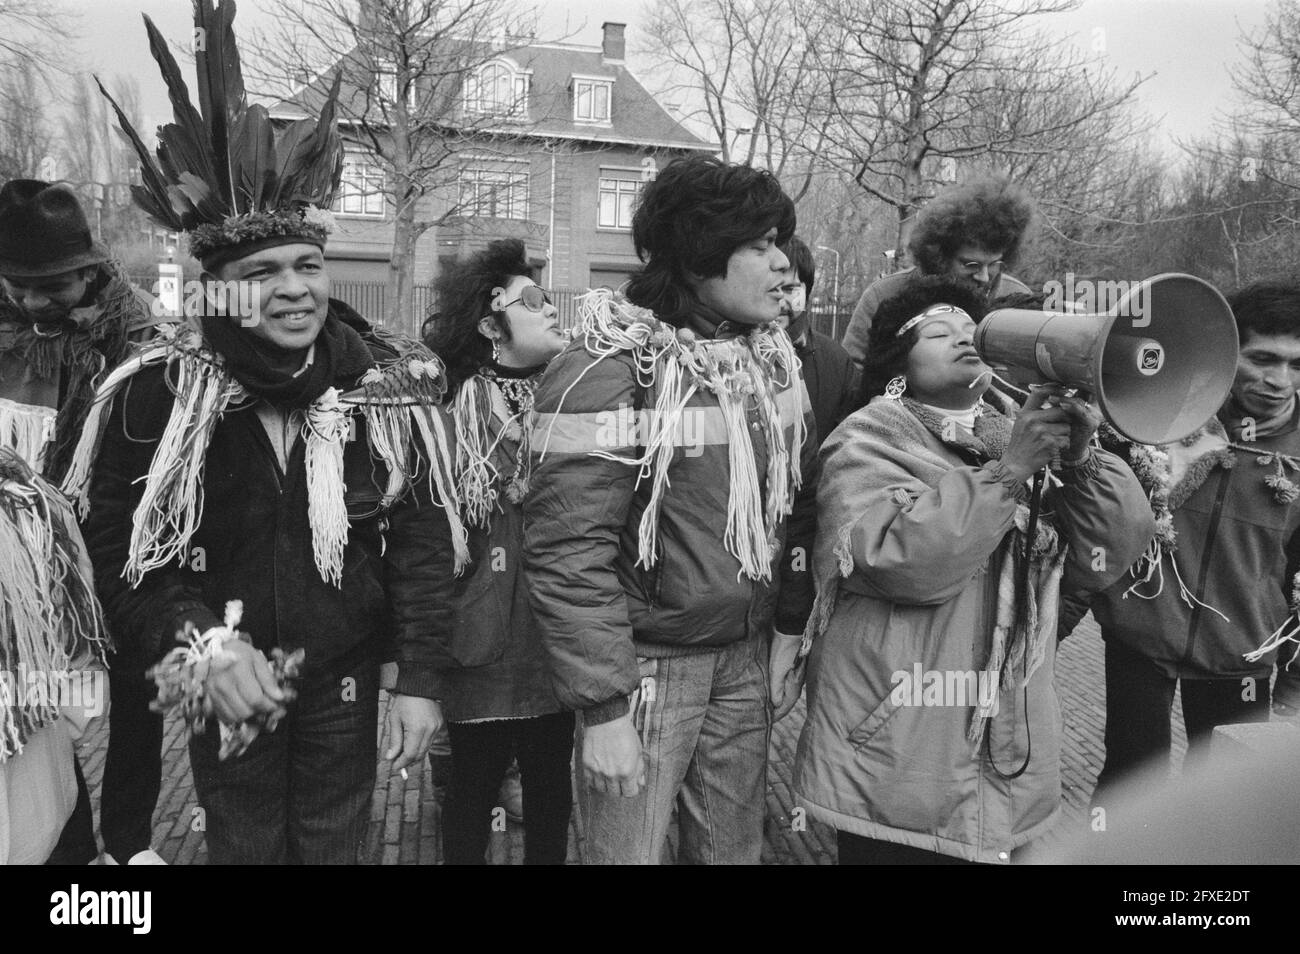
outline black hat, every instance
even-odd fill
[[[8,181],[0,190],[0,275],[15,278],[38,278],[51,276],[105,262],[110,258],[107,247],[92,238],[85,214],[77,197],[67,186],[26,179]]]

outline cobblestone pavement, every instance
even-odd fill
[[[1063,814],[1062,824],[1046,841],[1051,842],[1087,823],[1088,801],[1104,758],[1104,685],[1102,644],[1095,623],[1088,617],[1061,647],[1056,673],[1064,719],[1062,754]],[[439,801],[428,767],[404,781],[380,762],[366,848],[366,862],[376,864],[440,864]],[[790,787],[791,768],[804,713],[802,704],[774,730],[769,768],[766,834],[762,861],[766,864],[834,864],[835,852],[834,831],[808,818],[806,826],[791,824],[799,818]],[[154,823],[154,848],[172,864],[205,863],[206,855],[181,722],[171,717],[165,730],[163,783]],[[99,791],[107,738],[107,725],[103,723],[82,740],[81,756],[98,818]],[[523,862],[522,826],[506,821],[506,830],[491,837],[490,860],[503,865]],[[1179,702],[1174,703],[1175,763],[1185,748]],[[569,861],[576,862],[581,834],[576,818],[572,824]]]

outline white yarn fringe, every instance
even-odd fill
[[[306,442],[305,460],[308,495],[308,511],[316,567],[325,581],[341,588],[344,553],[348,537],[349,523],[345,500],[344,461],[344,446],[350,427],[347,411],[340,402],[338,388],[329,388],[307,411],[304,427]]]
[[[600,360],[621,352],[631,352],[640,387],[655,392],[652,412],[639,417],[647,423],[639,437],[640,456],[632,458],[597,450],[591,455],[638,467],[637,483],[651,478],[651,493],[638,528],[638,565],[649,569],[655,564],[659,516],[682,419],[692,398],[702,387],[716,396],[728,437],[729,489],[725,548],[741,563],[738,574],[755,581],[770,582],[779,522],[792,510],[794,491],[801,486],[801,452],[805,434],[801,400],[795,400],[791,421],[781,413],[780,391],[800,388],[799,362],[788,336],[780,330],[756,332],[747,337],[719,340],[691,339],[608,291],[598,288],[579,299],[579,316],[586,349],[595,359],[569,386],[559,400],[561,409],[568,394]],[[751,399],[757,403],[767,450],[766,503],[757,469],[746,404]],[[550,436],[549,428],[539,456],[544,459]]]
[[[68,471],[62,483],[62,491],[77,507],[80,518],[84,520],[88,512],[88,492],[93,468],[108,420],[113,399],[131,377],[144,367],[164,363],[170,354],[168,347],[160,347],[151,349],[125,362],[108,375],[98,388],[95,399],[89,410]]]
[[[47,446],[54,433],[57,414],[56,408],[23,404],[11,400],[0,398],[0,446],[12,449],[36,471],[40,471]]]

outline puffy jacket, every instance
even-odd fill
[[[917,270],[913,267],[883,277],[872,283],[863,293],[852,314],[841,343],[852,359],[860,367],[865,357],[870,326],[877,310],[882,302],[902,290]],[[999,276],[999,283],[994,292],[994,299],[1019,294],[1030,294],[1030,289],[1015,277],[1004,273]]]
[[[938,673],[945,684],[957,674],[979,673],[989,666],[1004,546],[1025,490],[993,460],[983,463],[945,443],[906,408],[881,398],[848,417],[823,448],[823,473],[819,488],[818,577],[832,547],[840,581],[832,615],[813,643],[808,669],[808,716],[797,750],[793,782],[798,805],[840,830],[984,863],[1007,862],[1012,850],[1050,829],[1059,812],[1061,718],[1053,678],[1055,639],[1046,639],[1045,657],[1024,688],[1004,689],[988,726],[988,747],[975,750],[968,736],[976,696],[918,705],[894,674]],[[1107,585],[1143,548],[1155,527],[1142,489],[1128,468],[1111,454],[1099,451],[1046,499],[1045,507],[1068,548],[1061,589],[1095,589]],[[1102,546],[1112,559],[1100,572],[1093,548]],[[920,473],[941,473],[936,483],[925,483]],[[1005,778],[1019,768],[1029,755],[1023,775]],[[904,446],[923,448],[917,455],[898,449]]]
[[[470,567],[456,580],[453,595],[455,609],[451,627],[439,634],[447,643],[435,672],[435,688],[448,721],[540,716],[561,711],[551,686],[549,669],[529,600],[527,580],[522,565],[523,520],[521,503],[511,501],[501,486],[487,528],[469,526]],[[493,411],[488,429],[497,441],[492,461],[504,483],[515,470],[519,440],[500,433],[506,417],[496,387],[478,375],[461,384],[463,388],[482,388]],[[448,432],[460,430],[454,424]]]
[[[673,455],[658,522],[657,560],[650,570],[637,565],[639,523],[651,494],[652,479],[637,480],[639,468],[594,454],[600,452],[635,456],[635,450],[618,431],[621,410],[654,408],[654,386],[641,387],[633,355],[625,350],[595,359],[579,338],[550,363],[535,398],[534,454],[546,449],[536,464],[525,508],[525,560],[535,612],[549,656],[557,695],[566,708],[583,709],[588,725],[612,720],[627,711],[626,698],[640,680],[636,656],[662,656],[722,647],[750,637],[767,637],[772,626],[785,633],[801,632],[813,599],[809,563],[815,521],[815,427],[805,388],[797,374],[791,374],[779,395],[785,422],[801,410],[808,434],[802,448],[803,483],[773,554],[773,584],[749,580],[725,545],[731,465],[718,400],[702,387],[689,398],[688,419],[700,428],[684,427]],[[757,408],[747,411],[755,473],[765,475],[768,458]],[[703,337],[730,337],[747,330],[697,314],[689,327]]]
[[[304,440],[295,441],[283,471],[253,402],[228,410],[213,429],[202,478],[203,512],[185,563],[152,570],[134,589],[122,577],[132,530],[132,515],[144,491],[142,481],[174,404],[165,366],[149,366],[134,375],[112,408],[89,490],[90,511],[84,529],[100,596],[120,651],[135,665],[146,667],[174,644],[174,635],[188,619],[201,629],[218,623],[227,600],[244,600],[242,624],[259,650],[305,648],[304,677],[372,655],[399,661],[397,692],[434,698],[434,672],[444,640],[436,638],[450,625],[453,560],[450,532],[444,511],[427,499],[427,482],[416,480],[389,510],[380,505],[388,473],[369,453],[363,417],[354,414],[356,433],[344,448],[345,499],[350,523],[340,589],[324,581],[316,567],[309,519]],[[376,360],[394,357],[387,347],[363,334]],[[348,307],[332,300],[332,314]],[[365,323],[348,309],[351,324]],[[339,381],[342,390],[355,382]]]
[[[1182,501],[1178,486],[1170,491],[1177,548],[1162,559],[1163,589],[1156,579],[1138,586],[1137,593],[1124,597],[1136,580],[1128,573],[1091,601],[1104,638],[1113,640],[1155,662],[1170,678],[1249,677],[1269,680],[1277,654],[1271,653],[1254,664],[1243,659],[1291,616],[1290,599],[1300,537],[1300,503],[1280,503],[1264,481],[1275,474],[1276,460],[1260,463],[1270,453],[1300,457],[1300,428],[1295,419],[1283,432],[1251,442],[1252,453],[1226,452],[1226,463],[1216,462],[1201,484]],[[1280,669],[1276,692],[1279,702],[1300,706],[1300,664]],[[1182,598],[1173,567],[1195,600],[1190,604]],[[1284,661],[1295,651],[1283,649]]]

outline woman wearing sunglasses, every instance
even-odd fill
[[[436,691],[449,726],[452,755],[452,776],[443,817],[444,857],[449,864],[483,864],[499,788],[513,757],[518,759],[522,776],[526,864],[561,864],[565,861],[571,800],[570,763],[574,726],[572,713],[562,711],[551,690],[549,673],[529,605],[519,554],[522,536],[520,505],[530,477],[529,426],[534,390],[546,365],[568,342],[558,327],[556,308],[532,279],[522,241],[503,240],[444,271],[438,286],[439,316],[426,324],[426,342],[445,361],[450,385],[448,406],[456,434],[456,480],[473,562],[458,581],[454,621],[439,670]]]
[[[882,303],[871,328],[862,391],[866,404],[844,421],[823,445],[814,569],[818,585],[808,669],[808,717],[799,744],[794,777],[797,804],[837,829],[841,863],[1002,863],[1057,822],[1060,798],[1060,715],[1053,683],[1058,599],[1062,591],[1096,591],[1113,581],[1139,556],[1154,529],[1142,489],[1126,465],[1090,443],[1100,419],[1086,404],[1054,387],[1036,390],[1017,411],[989,392],[991,373],[973,346],[973,333],[983,310],[972,291],[943,279],[925,279]],[[1035,522],[1029,516],[1030,478],[1058,455],[1061,462]],[[1028,536],[1033,538],[1027,574],[1023,557]]]

